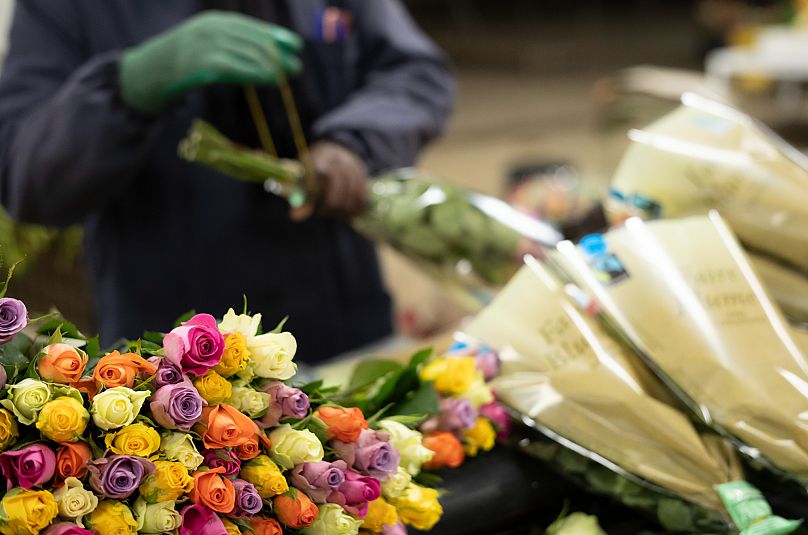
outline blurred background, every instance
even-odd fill
[[[602,195],[625,147],[627,129],[645,125],[676,106],[680,94],[688,89],[729,102],[767,123],[799,148],[808,145],[804,86],[808,78],[806,33],[800,30],[808,21],[808,0],[743,1],[739,0],[506,0],[498,2],[479,0],[408,0],[407,5],[423,29],[441,45],[455,65],[460,91],[455,113],[445,136],[427,151],[419,166],[450,182],[525,203],[541,203],[540,213],[559,220],[585,211],[589,200]],[[94,317],[83,272],[79,230],[60,232],[29,226],[19,227],[0,216],[0,246],[8,264],[25,257],[15,284],[15,294],[37,311],[55,306],[89,332],[94,331]],[[395,297],[400,332],[411,337],[429,336],[456,322],[463,314],[440,288],[390,251],[384,251],[384,261],[390,287]],[[551,178],[536,199],[508,185],[527,175],[546,175]],[[1,0],[0,5],[0,57],[5,49],[5,39],[13,1]]]

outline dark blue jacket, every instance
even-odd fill
[[[192,308],[220,315],[247,296],[250,310],[263,313],[266,327],[289,314],[288,328],[299,338],[301,360],[314,361],[383,337],[391,331],[390,301],[382,283],[374,247],[343,222],[319,217],[298,225],[288,220],[286,203],[266,193],[257,185],[240,183],[196,165],[181,161],[175,153],[193,118],[204,117],[238,142],[259,146],[240,88],[219,86],[196,91],[156,118],[136,114],[121,102],[117,85],[117,64],[121,51],[173,26],[206,7],[198,0],[18,0],[12,27],[9,52],[0,80],[0,201],[18,220],[50,225],[83,224],[88,263],[97,302],[99,328],[104,342],[150,330],[166,330],[178,315]],[[443,128],[451,107],[453,83],[442,55],[414,24],[397,0],[346,0],[339,4],[353,15],[353,33],[338,42],[322,42],[314,31],[325,0],[273,1],[280,21],[304,37],[304,73],[293,85],[310,140],[332,139],[348,146],[363,158],[371,172],[411,165],[420,149]],[[295,156],[276,90],[265,89],[262,96],[281,155]]]

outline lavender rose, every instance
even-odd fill
[[[260,420],[259,425],[264,428],[274,427],[282,420],[286,418],[303,419],[308,413],[310,403],[306,394],[297,388],[290,387],[283,383],[276,381],[272,381],[263,385],[262,390],[270,394],[270,404],[268,409],[264,416]]]
[[[325,461],[303,463],[295,467],[288,478],[289,483],[294,487],[302,491],[315,503],[325,503],[331,492],[338,489],[345,479],[345,473],[348,467],[346,462],[340,460],[329,463]]]
[[[262,498],[253,484],[241,479],[236,479],[232,481],[236,493],[235,506],[232,515],[236,517],[248,517],[256,514],[261,511],[263,504]]]
[[[12,298],[4,297],[0,299],[0,344],[8,342],[12,337],[24,329],[28,322],[28,316],[26,307],[22,301]]]
[[[240,460],[234,451],[223,449],[206,449],[201,452],[204,459],[202,464],[209,468],[223,467],[225,470],[224,476],[230,476],[237,475],[240,470]]]
[[[111,456],[90,461],[87,465],[90,476],[89,483],[95,491],[110,499],[121,500],[129,497],[135,492],[144,478],[155,472],[155,467],[152,462],[142,457],[123,455],[111,455]]]
[[[177,384],[183,382],[185,379],[179,367],[170,361],[163,357],[159,357],[153,356],[147,361],[156,366],[157,370],[151,384],[157,389],[170,384]]]
[[[376,431],[368,429],[363,429],[356,443],[347,443],[340,441],[332,441],[332,445],[338,456],[356,470],[379,480],[385,480],[393,473],[397,471],[400,460],[400,454],[389,442],[389,434],[383,431]]]
[[[180,326],[174,329],[164,337],[163,344],[166,358],[180,368],[182,372],[196,376],[204,375],[207,370],[216,366],[221,358],[225,347],[224,337],[218,330],[215,318],[208,314],[198,314]]]
[[[176,429],[187,431],[200,419],[205,402],[190,382],[185,381],[181,383],[165,385],[157,390],[152,397],[150,407],[155,421],[161,426],[167,429]]]

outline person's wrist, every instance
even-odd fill
[[[157,75],[153,72],[149,72],[148,59],[141,47],[134,47],[124,51],[118,63],[118,86],[121,99],[125,105],[138,112],[150,115],[157,114],[162,108],[164,104],[153,82],[148,82],[148,77]]]

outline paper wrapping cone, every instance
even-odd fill
[[[657,370],[705,422],[726,431],[748,446],[743,451],[768,461],[804,483],[808,475],[808,363],[790,334],[791,330],[770,299],[730,230],[716,212],[707,216],[644,223],[636,218],[627,221],[625,227],[605,234],[601,245],[589,248],[589,254],[567,241],[558,246],[563,270],[594,296],[610,320],[649,360],[651,367]]]
[[[502,369],[493,386],[502,401],[555,433],[628,472],[708,509],[721,509],[714,485],[741,477],[731,455],[722,458],[717,449],[707,447],[684,414],[648,394],[643,383],[654,385],[654,379],[632,365],[629,355],[605,334],[593,320],[583,316],[565,296],[557,280],[535,260],[523,267],[493,302],[464,329],[466,333],[500,350]]]
[[[607,213],[614,224],[629,215],[666,218],[705,213],[717,207],[746,245],[791,263],[801,270],[808,267],[808,169],[807,158],[756,121],[736,110],[688,93],[683,98],[683,105],[642,131],[630,131],[629,136],[632,142],[613,176],[611,199],[607,203]]]

